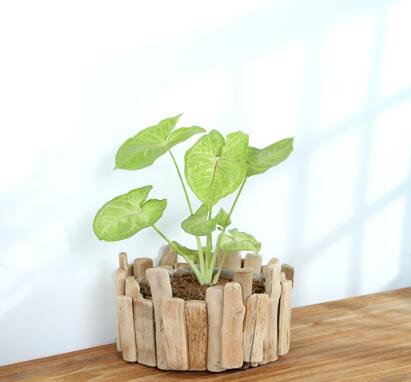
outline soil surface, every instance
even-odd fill
[[[179,271],[170,274],[170,281],[172,289],[172,293],[173,297],[177,297],[186,300],[205,300],[205,296],[208,285],[200,285],[194,274],[187,272],[180,272]],[[145,279],[139,279],[140,291],[144,298],[151,299],[151,292],[148,281]],[[264,279],[253,279],[252,293],[264,293]],[[231,278],[221,277],[216,285],[224,285],[232,280]]]

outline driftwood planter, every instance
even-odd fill
[[[281,265],[277,259],[272,259],[263,267],[261,255],[249,254],[242,260],[239,253],[227,253],[224,259],[224,271],[231,276],[233,281],[221,286],[215,286],[207,288],[205,301],[195,300],[185,300],[173,297],[170,281],[170,272],[177,270],[181,272],[187,271],[186,264],[177,262],[177,256],[165,248],[158,267],[154,267],[151,258],[136,258],[132,264],[128,263],[127,254],[123,252],[119,256],[119,267],[116,272],[117,312],[117,347],[125,361],[134,362],[164,370],[204,370],[218,372],[230,369],[252,367],[276,361],[279,357],[288,353],[290,346],[291,297],[294,274],[293,268],[286,264]],[[265,293],[252,294],[252,277],[261,277],[265,277]],[[151,288],[152,300],[143,298],[138,281],[145,276]]]

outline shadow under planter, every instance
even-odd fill
[[[123,360],[130,362],[135,362],[164,370],[207,370],[212,372],[251,367],[276,361],[278,357],[288,353],[290,346],[291,298],[294,274],[293,268],[285,264],[281,265],[277,259],[271,259],[267,265],[261,266],[261,255],[250,253],[242,260],[239,253],[225,253],[223,274],[227,282],[223,285],[209,286],[206,291],[204,300],[186,300],[173,296],[170,276],[178,272],[189,272],[182,263],[177,263],[177,257],[170,253],[170,248],[165,248],[159,267],[154,267],[151,259],[136,258],[132,264],[128,264],[126,253],[119,254],[119,268],[116,272],[117,310],[117,350],[122,352]],[[143,282],[146,277],[151,291],[151,300],[141,294],[139,281]],[[264,293],[253,293],[253,279],[263,280]]]

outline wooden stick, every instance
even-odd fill
[[[154,319],[153,304],[151,300],[140,298],[133,298],[134,314],[134,323],[136,340],[137,350],[137,359],[138,363],[153,367],[156,367],[156,357],[155,336]]]
[[[238,269],[234,271],[233,281],[239,283],[241,287],[242,297],[244,306],[245,305],[246,305],[247,298],[251,295],[252,291],[253,272],[253,268],[249,267],[244,268]]]
[[[146,276],[150,286],[154,310],[156,334],[157,367],[164,370],[168,370],[163,337],[160,329],[161,317],[161,305],[163,300],[171,298],[172,293],[168,270],[160,268],[151,268],[146,270]]]
[[[290,336],[291,314],[291,297],[292,283],[290,279],[285,281],[281,282],[281,292],[279,312],[279,327],[278,350],[278,355],[284,355],[288,353],[290,346]]]
[[[272,362],[278,359],[278,309],[281,292],[280,273],[280,264],[276,262],[267,265],[265,272],[266,282],[266,292],[270,298],[268,305],[268,322],[266,334],[263,343],[263,359],[261,364]]]
[[[174,268],[180,270],[189,270],[191,269],[189,265],[190,264],[179,262],[176,263]]]
[[[261,272],[262,262],[262,257],[260,254],[254,253],[247,253],[244,264],[244,267],[250,267],[252,268],[254,273],[259,273]]]
[[[165,269],[170,273],[174,271],[174,268],[172,266],[166,265],[161,265],[158,267]]]
[[[207,325],[207,306],[205,301],[191,300],[185,302],[185,313],[187,332],[188,347],[189,367],[190,370],[206,370],[207,366],[207,334],[208,330]]]
[[[222,367],[227,369],[238,368],[242,366],[243,362],[242,332],[245,310],[242,300],[241,285],[235,282],[230,282],[224,285],[224,295],[223,314],[221,331],[222,345],[221,361]]]
[[[279,259],[277,258],[271,258],[267,265],[279,263]]]
[[[280,278],[281,282],[286,281],[286,277],[284,272],[281,272],[280,274]]]
[[[226,269],[233,270],[235,270],[241,268],[241,256],[240,252],[228,252],[220,251],[219,258],[219,263],[220,265],[224,258],[224,261],[222,267]]]
[[[127,268],[128,272],[128,276],[132,276],[134,275],[133,264],[128,264],[128,270]]]
[[[174,370],[188,370],[188,352],[187,337],[185,317],[185,303],[183,299],[179,298],[171,298],[169,299],[163,299],[161,307],[161,326],[164,338],[164,345],[167,363],[167,368]]]
[[[120,333],[122,353],[123,359],[129,362],[137,362],[136,344],[134,328],[133,309],[132,298],[128,296],[118,296],[117,298],[118,312]]]
[[[126,270],[122,269],[117,269],[115,275],[115,280],[116,294],[117,296],[121,296],[125,294],[125,280],[127,276],[127,274]],[[118,309],[118,305],[117,307],[117,318],[116,341],[117,351],[121,351],[121,344],[120,329],[119,322]]]
[[[206,291],[206,299],[208,319],[208,334],[207,357],[207,371],[220,372],[225,370],[221,364],[221,332],[223,312],[223,302],[224,288],[221,286],[215,286],[213,287],[209,287]]]
[[[268,309],[269,297],[265,294],[253,294],[248,299],[244,325],[243,338],[243,344],[244,360],[245,362],[258,363],[263,361],[263,341],[267,331],[268,319]]]
[[[282,264],[281,269],[281,271],[285,273],[285,276],[287,280],[291,280],[292,284],[293,287],[294,285],[294,268],[290,265],[286,264]]]
[[[146,276],[146,270],[150,268],[153,268],[153,260],[150,258],[136,258],[133,263],[133,272],[134,276],[138,278],[142,278]]]
[[[173,268],[174,266],[177,261],[177,254],[173,251],[169,245],[166,245],[160,258],[159,265],[160,266],[170,266]]]
[[[128,264],[127,253],[125,252],[120,252],[119,255],[119,268],[128,271]]]
[[[133,298],[138,298],[140,295],[140,288],[139,284],[134,276],[129,276],[126,278],[125,287],[125,295],[129,296]]]

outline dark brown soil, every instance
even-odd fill
[[[200,285],[193,273],[176,271],[178,272],[170,274],[170,279],[173,297],[177,297],[186,300],[205,300],[206,289],[210,286],[204,285]],[[143,296],[148,299],[151,299],[151,291],[147,279],[140,279],[139,282],[140,286],[140,290]],[[264,293],[264,279],[254,279],[253,282],[252,293]],[[232,279],[225,277],[221,277],[216,285],[224,285],[228,282],[232,281]]]

